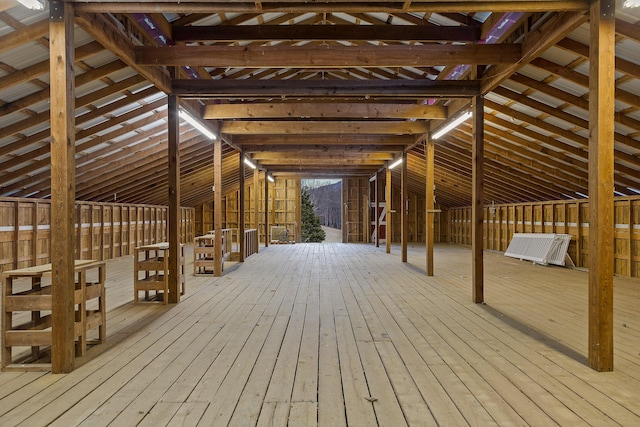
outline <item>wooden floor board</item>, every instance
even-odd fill
[[[133,259],[130,255],[107,262],[107,343],[90,348],[70,374],[0,372],[0,426],[56,426],[99,425],[271,426],[506,425],[640,425],[640,350],[640,281],[615,277],[615,372],[598,373],[586,366],[587,316],[587,275],[584,271],[535,265],[505,257],[495,251],[485,251],[485,305],[471,302],[471,254],[468,248],[438,244],[435,253],[435,277],[425,277],[424,247],[410,244],[408,262],[402,264],[397,245],[390,255],[372,245],[331,243],[269,246],[242,263],[226,266],[222,278],[187,276],[187,293],[178,305],[133,304]]]

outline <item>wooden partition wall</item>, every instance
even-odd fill
[[[90,259],[103,260],[131,254],[136,246],[166,241],[168,208],[164,206],[136,205],[110,203],[76,202],[75,207],[76,222],[75,245],[75,259]],[[49,263],[50,259],[51,200],[41,199],[0,198],[0,271]],[[192,243],[194,235],[194,208],[181,208],[181,242]]]
[[[553,201],[523,204],[484,206],[484,248],[490,250],[505,251],[514,233],[556,233],[573,235],[568,253],[577,267],[588,267],[588,249],[589,215],[588,200],[573,200],[569,201]],[[632,277],[640,277],[640,196],[636,197],[617,197],[614,202],[615,241],[614,250],[614,274]],[[451,243],[470,245],[471,233],[471,211],[469,207],[450,209],[449,216]]]
[[[299,243],[301,230],[300,217],[301,192],[300,179],[294,179],[276,178],[274,183],[269,182],[269,226],[284,226],[295,234],[295,239]],[[264,221],[264,174],[259,181],[258,217],[256,222],[255,214],[256,210],[254,192],[254,180],[247,180],[245,187],[245,224],[247,228],[257,228],[259,242],[264,243],[265,232]],[[223,196],[222,217],[222,228],[238,228],[239,210],[239,191],[235,190]],[[198,235],[202,235],[213,229],[213,202],[202,205],[196,209],[195,214],[196,231]]]

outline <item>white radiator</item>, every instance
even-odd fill
[[[524,260],[529,260],[544,265],[551,264],[564,266],[567,258],[567,252],[571,239],[571,235],[567,234],[524,233],[523,233],[515,233],[504,255]]]

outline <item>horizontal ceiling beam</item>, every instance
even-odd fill
[[[270,103],[232,104],[215,104],[205,106],[204,119],[265,118],[324,118],[350,118],[359,119],[363,118],[432,119],[443,119],[447,117],[447,107],[432,105],[406,104],[357,103]]]
[[[411,134],[422,134],[428,132],[429,128],[428,123],[421,122],[353,121],[224,121],[220,128],[220,133],[233,135],[240,134],[269,134],[273,135],[282,134],[370,134],[379,135],[390,134],[394,135]]]
[[[521,57],[521,46],[517,44],[474,44],[466,45],[431,44],[427,45],[404,45],[328,46],[309,45],[299,46],[222,46],[218,45],[206,46],[136,47],[136,65],[195,66],[257,68],[330,68],[361,67],[444,66],[464,64],[511,64],[519,61]]]
[[[233,42],[241,40],[255,41],[292,40],[315,40],[322,41],[333,40],[366,41],[370,40],[395,41],[411,40],[418,41],[476,41],[480,39],[480,26],[405,25],[400,32],[398,26],[390,25],[240,25],[216,25],[214,26],[177,26],[172,28],[172,37],[174,41],[222,41]]]
[[[310,148],[316,147],[339,146],[334,148],[340,149],[348,145],[373,145],[377,146],[392,145],[407,146],[415,141],[415,137],[410,135],[258,135],[234,135],[233,139],[233,143],[244,148],[248,145],[246,144],[258,146],[274,145],[289,146],[299,146],[303,145]]]
[[[202,98],[213,97],[217,98],[234,97],[262,98],[279,97],[395,97],[424,98],[429,97],[471,97],[480,94],[480,82],[472,80],[463,81],[410,80],[401,79],[393,80],[265,80],[243,80],[225,79],[223,80],[174,80],[172,86],[172,93],[178,96],[189,98]]]
[[[405,150],[406,145],[352,145],[336,146],[314,145],[304,145],[258,144],[243,144],[241,147],[245,153],[273,152],[286,153],[291,153],[300,152],[309,153],[328,152],[341,154],[344,153],[365,153],[381,151],[388,152],[401,152]]]
[[[435,2],[422,0],[410,2],[404,1],[368,0],[312,2],[302,2],[298,0],[271,2],[248,2],[244,0],[223,1],[219,0],[166,1],[160,2],[148,0],[144,1],[125,0],[100,2],[81,0],[69,0],[75,3],[76,9],[83,12],[104,13],[132,13],[149,12],[201,13],[205,14],[231,12],[242,13],[252,13],[279,12],[292,13],[319,12],[396,12],[400,13],[415,12],[443,13],[450,12],[536,12],[580,10],[585,12],[589,7],[589,0],[571,0],[567,1],[547,0],[521,0],[517,1],[495,0],[476,0],[460,1],[452,0]]]

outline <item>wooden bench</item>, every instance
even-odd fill
[[[212,275],[216,260],[214,247],[215,233],[213,230],[202,236],[195,237],[194,242],[194,276],[201,276]],[[224,262],[230,259],[231,253],[231,249],[232,229],[221,229],[222,233],[221,237],[222,241],[220,254],[222,266],[222,270],[224,270]]]
[[[3,298],[2,341],[2,370],[50,370],[50,363],[34,363],[41,358],[41,347],[52,346],[51,313],[52,307],[52,288],[50,284],[43,285],[42,278],[51,275],[51,263],[37,266],[3,272],[4,285]],[[105,262],[92,260],[75,260],[75,292],[74,297],[75,313],[74,334],[76,338],[76,356],[85,355],[88,344],[104,343],[106,336],[106,300],[105,285],[106,271]],[[14,362],[13,347],[31,347],[31,357],[23,356],[20,363]],[[98,339],[93,341],[87,341],[87,332],[98,328]],[[97,269],[95,282],[87,282],[87,272]],[[87,309],[87,302],[97,299],[97,309],[91,310]],[[19,279],[31,279],[30,287],[19,285]],[[24,316],[20,317],[22,312],[30,312],[30,318]]]

